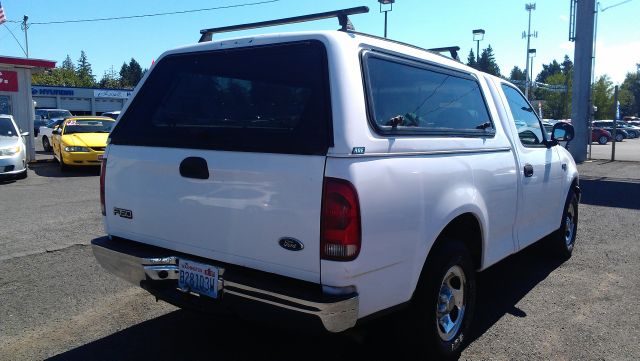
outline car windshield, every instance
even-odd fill
[[[14,126],[10,118],[0,118],[0,136],[17,137],[18,135],[17,131]]]
[[[70,120],[66,122],[64,130],[64,134],[87,133],[109,133],[111,130],[115,122],[111,120],[97,120],[93,119],[91,120]]]
[[[68,111],[64,110],[66,111],[48,111],[48,117],[49,119],[60,118],[69,117],[73,115]]]

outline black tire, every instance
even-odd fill
[[[60,149],[59,164],[59,168],[61,172],[66,172],[69,170],[69,166],[65,164],[63,159],[62,157],[62,153]]]
[[[42,139],[43,149],[46,151],[51,151],[52,149],[49,139],[45,136],[43,136]]]
[[[475,306],[476,292],[475,268],[470,253],[463,243],[455,240],[444,239],[428,258],[413,298],[409,317],[408,317],[410,337],[412,344],[410,350],[422,356],[448,360],[458,358],[467,341]],[[450,329],[444,328],[437,320],[448,318]],[[455,295],[459,293],[462,289],[462,307],[459,307],[459,300],[455,299]],[[455,272],[461,272],[462,277],[456,276]],[[445,302],[441,297],[448,298]]]
[[[625,138],[625,136],[621,133],[619,133],[615,135],[615,138],[616,142],[622,142]]]
[[[577,228],[579,217],[578,208],[578,199],[576,194],[572,189],[568,195],[565,205],[560,226],[548,239],[548,247],[554,257],[565,260],[570,258],[574,249],[577,232]]]
[[[602,145],[606,145],[608,141],[608,138],[605,136],[600,136],[598,139],[598,143]]]

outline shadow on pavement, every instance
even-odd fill
[[[412,330],[402,330],[403,316],[409,316],[407,311],[373,321],[341,335],[321,334],[276,327],[268,324],[248,322],[228,315],[210,316],[179,310],[160,317],[152,319],[53,357],[49,360],[110,360],[133,359],[178,360],[214,359],[220,360],[344,360],[409,359],[413,357],[407,347],[405,336],[412,334]],[[480,274],[478,280],[478,304],[470,341],[477,339],[495,324],[506,313],[526,318],[526,313],[514,306],[528,293],[563,262],[546,258],[540,246],[534,245],[520,253],[510,257]]]
[[[100,166],[92,167],[79,167],[70,169],[64,172],[61,171],[57,162],[49,162],[47,163],[42,163],[30,164],[29,167],[32,170],[39,176],[46,177],[57,177],[66,178],[77,177],[81,177],[100,176]]]
[[[472,341],[477,339],[487,331],[500,319],[507,313],[516,317],[524,317],[528,315],[515,305],[523,298],[537,285],[547,277],[565,261],[556,258],[550,257],[545,247],[545,239],[535,244],[513,255],[482,272],[478,274],[478,301],[476,309],[473,328],[470,336]]]
[[[582,194],[581,203],[592,205],[611,207],[633,209],[640,209],[640,182],[631,182],[612,180],[605,179],[580,179],[580,186],[582,190]]]

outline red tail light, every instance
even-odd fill
[[[102,158],[100,177],[100,193],[101,211],[103,216],[106,216],[105,199],[105,174],[106,170],[107,158]]]
[[[356,258],[360,252],[361,242],[361,232],[359,202],[356,190],[351,183],[345,180],[333,178],[325,178],[323,191],[321,221],[321,259],[340,261],[350,261]]]

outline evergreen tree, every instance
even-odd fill
[[[640,64],[638,64],[636,72],[628,72],[620,88],[619,99],[621,107],[621,115],[630,116],[640,116]]]
[[[120,87],[120,79],[118,75],[114,70],[112,66],[109,70],[104,72],[104,74],[98,85],[101,87],[106,88],[116,88]]]
[[[65,59],[62,63],[61,68],[66,70],[70,70],[75,72],[75,66],[72,60],[68,54],[67,55]]]
[[[509,80],[513,83],[523,92],[524,92],[524,85],[526,80],[526,76],[523,70],[518,67],[519,66],[514,66],[510,73]]]
[[[603,75],[598,78],[592,89],[593,97],[593,105],[597,107],[595,115],[595,120],[609,119],[613,119],[614,114],[613,107],[613,83],[607,75]]]
[[[554,59],[551,63],[547,64],[543,64],[543,69],[537,76],[535,80],[536,82],[545,83],[546,83],[546,79],[550,76],[560,73],[562,73],[562,68],[560,64]]]
[[[467,65],[471,67],[476,68],[477,68],[477,62],[476,57],[472,49],[471,49],[469,54],[468,57],[466,66]]]
[[[133,87],[135,87],[142,77],[143,73],[142,69],[139,63],[133,58],[131,58],[131,59],[128,66],[129,70],[129,80],[128,78],[129,84]]]
[[[131,88],[132,86],[130,82],[129,83],[130,75],[130,70],[129,65],[125,62],[124,62],[121,67],[119,74],[120,74],[120,85],[123,87],[127,88]]]
[[[477,69],[485,72],[499,77],[501,76],[499,67],[496,62],[492,47],[490,44],[487,48],[482,51],[478,64]]]
[[[82,49],[80,57],[77,62],[76,74],[77,74],[79,80],[80,86],[86,87],[90,87],[95,86],[95,77],[92,72],[91,64],[89,63],[85,52]]]

